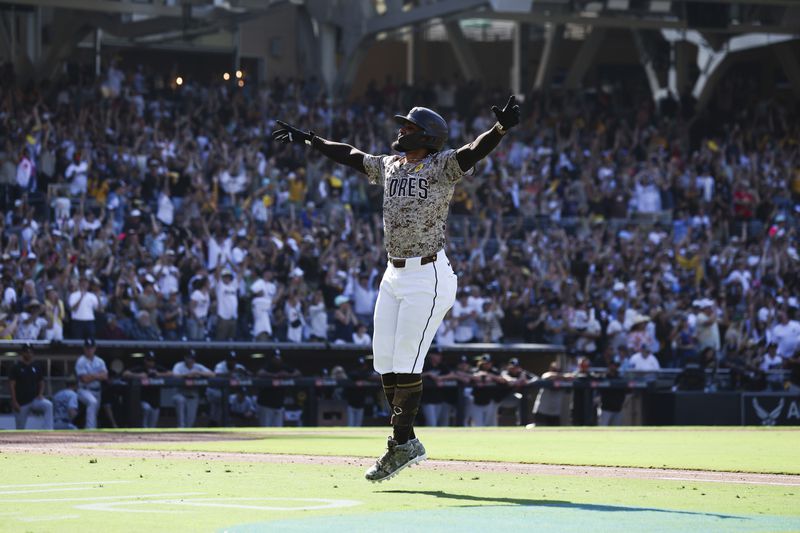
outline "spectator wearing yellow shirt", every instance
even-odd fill
[[[302,209],[305,199],[307,188],[305,180],[305,171],[299,168],[297,172],[290,172],[288,175],[288,200],[293,214]]]

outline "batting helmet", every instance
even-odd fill
[[[393,148],[403,152],[424,148],[434,151],[441,151],[449,135],[448,126],[445,120],[437,113],[430,109],[423,107],[414,107],[406,116],[400,115],[395,115],[396,122],[401,125],[411,123],[419,127],[422,131],[404,135],[394,143]]]

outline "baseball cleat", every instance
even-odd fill
[[[404,444],[399,444],[394,439],[390,437],[387,444],[387,450],[369,470],[365,473],[365,477],[368,481],[375,482],[381,482],[392,478],[405,468],[416,464],[427,458],[424,449],[418,440],[416,445],[411,441]]]
[[[418,459],[415,464],[416,464],[422,461],[427,460],[427,456],[426,449],[418,438],[414,438],[408,442],[413,443],[417,453]]]

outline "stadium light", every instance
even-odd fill
[[[239,79],[243,78],[244,74],[243,71],[239,70],[237,70],[235,74],[237,79]]]
[[[184,80],[183,79],[181,76],[178,76],[175,81],[178,86],[180,86],[182,85]]]
[[[240,87],[244,87],[244,80],[241,80],[241,78],[238,82],[238,86]]]
[[[231,73],[225,72],[223,75],[223,80],[225,81],[229,81],[231,77],[230,74]]]

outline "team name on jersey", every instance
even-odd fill
[[[386,192],[389,197],[416,197],[422,199],[428,198],[428,180],[424,178],[412,176],[406,177],[395,177],[390,179]]]

